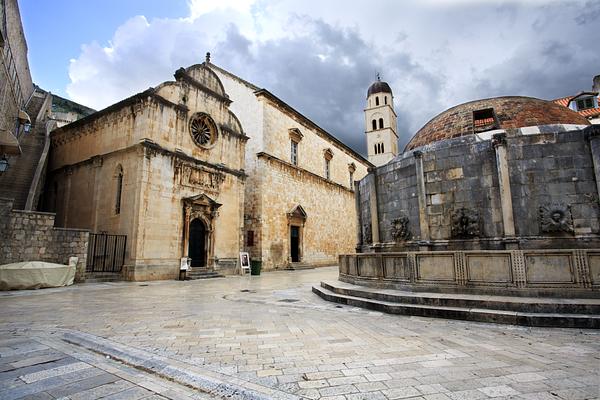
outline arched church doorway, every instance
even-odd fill
[[[191,267],[206,267],[206,256],[207,252],[206,245],[206,228],[204,223],[200,219],[196,218],[190,222],[189,230],[188,257],[191,258]]]

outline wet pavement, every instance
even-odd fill
[[[273,272],[262,275],[191,281],[133,282],[86,284],[65,288],[0,293],[0,399],[17,398],[90,398],[188,398],[207,395],[198,391],[211,382],[230,383],[237,388],[248,388],[248,397],[328,399],[425,399],[429,400],[462,399],[600,399],[600,332],[592,330],[522,327],[384,314],[326,302],[311,292],[311,285],[337,277],[337,268],[321,268],[313,270]],[[135,360],[125,362],[128,352],[137,354],[137,360],[155,357],[157,364],[142,370]],[[97,340],[105,348],[90,354],[85,345]],[[87,334],[85,342],[65,341],[65,335]],[[106,394],[99,388],[116,386],[124,390]],[[120,362],[106,356],[112,351],[123,356]],[[29,393],[25,388],[36,384],[45,389]],[[243,398],[245,394],[238,390],[236,396]],[[165,368],[172,363],[177,369]]]

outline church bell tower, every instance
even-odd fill
[[[393,96],[391,88],[387,83],[382,81],[378,74],[377,79],[369,88],[367,94],[367,105],[365,109],[366,134],[368,153],[368,160],[377,167],[385,164],[395,157],[398,153],[397,118],[394,110],[393,103]]]

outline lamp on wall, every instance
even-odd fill
[[[7,158],[4,154],[0,160],[0,173],[4,172],[8,169],[9,165],[8,159]]]

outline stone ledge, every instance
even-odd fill
[[[423,292],[486,294],[520,296],[600,298],[600,249],[529,249],[525,250],[429,251],[366,253],[339,256],[339,274],[340,280],[351,283],[380,288],[387,288]]]
[[[285,400],[300,400],[298,396],[292,395],[256,384],[252,384],[253,389],[244,388],[244,384],[249,383],[227,375],[207,371],[203,373],[194,371],[198,368],[144,351],[89,334],[75,331],[66,331],[63,335],[63,340],[67,342],[87,349],[99,354],[107,356],[143,371],[154,374],[160,377],[218,397],[241,400],[267,400],[275,398]]]

